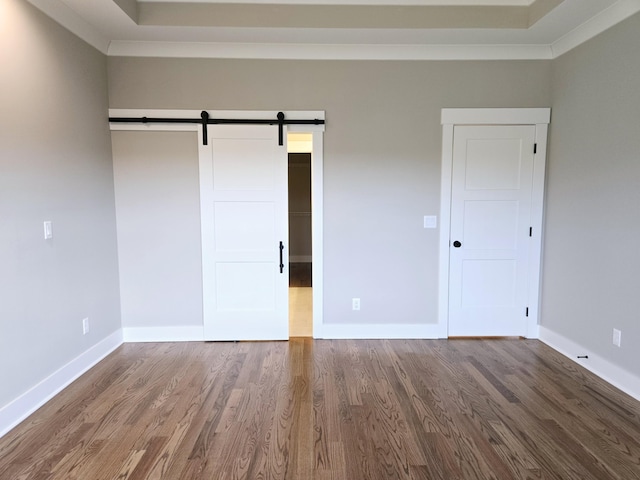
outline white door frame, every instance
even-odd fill
[[[312,175],[312,254],[313,337],[318,339],[321,335],[323,322],[323,143],[324,125],[288,125],[286,129],[290,132],[300,132],[311,133],[313,137],[313,150],[311,163]],[[190,118],[199,118],[201,110],[124,109],[109,109],[109,117]],[[198,145],[202,142],[202,125],[196,124],[110,123],[110,129],[114,131],[197,131]],[[203,203],[209,194],[202,189],[204,182],[202,176],[204,158],[199,154],[200,195],[201,201],[201,227],[202,245],[206,245],[211,231],[212,215],[207,214],[208,206]],[[211,118],[240,119],[244,118],[259,119],[275,119],[279,111],[229,111],[207,110]],[[325,111],[283,111],[287,120],[325,119]],[[210,277],[203,269],[203,291],[205,291]],[[204,318],[200,336],[188,340],[204,340]],[[203,265],[209,254],[206,249],[201,247]],[[203,295],[204,309],[207,301]]]
[[[547,139],[548,126],[551,112],[549,108],[499,108],[495,109],[441,109],[441,123],[443,127],[441,177],[440,230],[439,265],[438,328],[440,338],[448,338],[449,308],[449,268],[452,179],[454,127],[462,125],[536,125],[535,141],[538,146],[534,159],[531,217],[532,239],[530,246],[530,258],[528,297],[530,301],[526,338],[539,338],[539,303],[542,251],[542,237]]]

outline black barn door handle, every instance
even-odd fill
[[[282,241],[279,242],[280,256],[280,273],[282,274],[284,270],[283,255],[284,246]]]

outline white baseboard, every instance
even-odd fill
[[[561,335],[541,326],[539,339],[552,348],[585,368],[612,385],[636,399],[640,401],[640,378],[600,356]],[[589,358],[577,358],[578,355],[587,355]]]
[[[402,325],[394,324],[324,324],[318,326],[318,334],[315,338],[330,339],[431,339],[446,338],[446,329],[441,328],[439,324],[406,324]]]
[[[203,326],[187,326],[185,327],[129,327],[117,331],[90,348],[20,396],[0,409],[0,438],[7,433],[79,377],[107,356],[124,342],[204,341]],[[539,340],[634,398],[640,401],[640,378],[561,335],[541,326]],[[407,324],[403,325],[381,324],[324,324],[317,326],[320,334],[315,338],[332,339],[429,339],[446,338],[446,330],[437,324]],[[578,359],[577,355],[588,355],[588,359]]]
[[[325,324],[317,326],[318,332],[314,331],[315,338],[334,339],[427,339],[446,338],[446,333],[436,324],[393,325],[385,324]],[[175,327],[123,327],[123,337],[125,343],[144,342],[169,342],[192,341],[204,341],[203,326],[177,326]]]
[[[107,356],[123,343],[122,331],[118,330],[90,348],[5,406],[0,409],[0,437],[2,437],[83,374]]]
[[[203,326],[175,326],[171,327],[127,327],[123,328],[123,334],[124,342],[128,343],[143,342],[171,342],[194,341],[204,341],[204,335]]]
[[[292,263],[312,263],[312,256],[310,255],[292,255],[290,256],[289,257],[289,262]]]

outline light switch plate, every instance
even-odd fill
[[[614,327],[613,332],[613,345],[618,346],[616,347],[621,347],[621,330],[615,329]]]
[[[52,222],[50,221],[44,221],[44,239],[51,239],[52,237]]]
[[[437,217],[435,216],[424,216],[424,228],[427,229],[427,228],[432,229],[437,228]]]

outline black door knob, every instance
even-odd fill
[[[462,246],[461,242],[456,240],[456,241],[453,242],[453,246],[456,248],[458,248]]]

